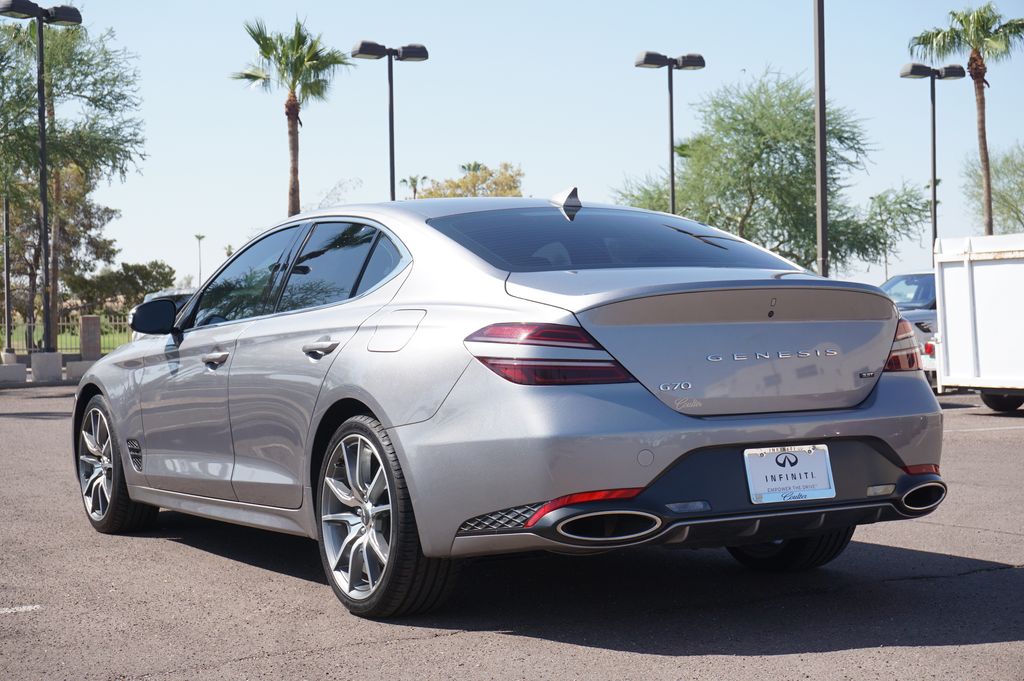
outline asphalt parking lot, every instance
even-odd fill
[[[579,558],[535,554],[466,564],[458,592],[443,611],[392,623],[370,622],[348,615],[325,583],[314,542],[163,511],[158,530],[132,537],[95,534],[84,516],[69,452],[72,388],[0,389],[0,675],[0,679],[59,678],[232,679],[236,678],[439,679],[457,678],[588,679],[1024,679],[1024,411],[996,416],[971,395],[941,397],[947,419],[942,471],[952,490],[940,510],[925,519],[861,527],[846,553],[827,568],[800,575],[766,576],[745,571],[722,551],[639,550]]]

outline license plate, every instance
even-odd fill
[[[835,489],[827,444],[807,445],[746,449],[743,453],[751,501],[755,504],[761,504],[835,498]]]

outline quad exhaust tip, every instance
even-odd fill
[[[662,520],[654,515],[639,511],[601,511],[573,516],[558,524],[556,530],[559,534],[576,541],[599,542],[621,541],[640,538],[655,532],[662,524]]]
[[[945,484],[933,481],[916,486],[905,493],[901,499],[901,503],[906,510],[916,513],[921,513],[933,510],[945,499],[947,489]]]

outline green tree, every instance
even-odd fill
[[[992,214],[994,230],[1001,233],[1024,232],[1024,145],[1018,141],[1004,152],[994,154],[990,162],[991,174],[990,188],[992,203]],[[984,207],[983,175],[980,164],[977,159],[969,159],[964,166],[965,193],[969,203],[977,214],[983,215]]]
[[[333,77],[338,67],[352,65],[343,52],[325,47],[320,36],[310,34],[303,23],[297,19],[291,33],[270,33],[261,19],[243,24],[246,31],[258,47],[257,60],[243,71],[232,74],[232,78],[246,81],[267,91],[271,91],[275,85],[287,92],[285,103],[290,161],[289,171],[288,216],[300,212],[300,200],[298,170],[300,110],[308,102],[326,100]]]
[[[729,231],[772,250],[807,268],[813,267],[816,258],[814,104],[812,91],[801,79],[768,73],[754,82],[726,86],[709,95],[697,108],[701,126],[699,132],[679,145],[677,204],[684,215]],[[830,256],[838,268],[856,259],[880,263],[889,244],[913,233],[930,215],[921,189],[906,185],[883,193],[867,208],[852,207],[844,192],[850,173],[864,166],[869,146],[862,126],[849,110],[833,105],[828,105],[827,136]],[[620,202],[655,210],[668,210],[668,188],[665,178],[650,175],[628,181],[616,194]],[[883,221],[878,219],[883,210],[895,211]]]
[[[79,310],[83,312],[94,312],[99,313],[109,309],[121,311],[129,309],[142,302],[143,297],[148,293],[171,287],[174,282],[175,272],[171,266],[162,261],[155,260],[148,263],[123,263],[117,268],[106,267],[96,274],[78,275],[70,275],[67,280],[70,291],[77,301]]]
[[[937,27],[923,32],[911,39],[908,46],[911,54],[933,60],[941,60],[958,55],[968,54],[967,70],[973,81],[977,115],[977,128],[981,181],[981,203],[985,235],[993,234],[993,203],[990,160],[987,142],[985,88],[989,84],[986,78],[988,63],[1007,59],[1015,48],[1024,43],[1024,18],[1005,20],[990,1],[978,8],[971,8],[949,12],[949,26],[944,28]]]
[[[420,186],[426,183],[430,179],[424,175],[414,175],[400,180],[401,184],[407,187],[411,190],[413,200],[417,199],[418,192]]]
[[[489,196],[521,196],[523,172],[519,167],[503,161],[496,170],[476,162],[461,165],[462,174],[460,177],[431,182],[419,195],[422,198]]]
[[[61,275],[66,262],[90,247],[81,240],[91,238],[93,246],[99,246],[94,226],[108,222],[97,212],[100,208],[87,199],[99,179],[122,178],[144,158],[142,121],[135,116],[140,106],[134,56],[114,46],[115,36],[111,30],[94,35],[82,27],[54,29],[45,28],[46,72],[43,79],[47,97],[47,133],[51,205],[51,274],[54,323],[58,315]],[[37,176],[36,34],[33,26],[5,24],[0,27],[0,161],[0,190],[10,193],[23,210],[15,228],[23,234],[23,251],[32,254],[31,267],[22,275],[29,277],[27,305],[33,306],[41,268],[38,240],[38,198],[30,188]],[[95,253],[91,266],[114,256]],[[74,222],[88,214],[93,219],[83,227]],[[28,311],[27,318],[34,319],[34,311]]]

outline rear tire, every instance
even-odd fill
[[[1024,402],[1024,397],[1011,395],[1003,395],[987,393],[981,393],[981,400],[986,406],[995,411],[1006,413],[1016,411]]]
[[[125,479],[120,443],[106,400],[102,395],[96,395],[87,403],[77,436],[78,444],[76,465],[83,502],[87,516],[94,529],[102,533],[111,534],[125,533],[147,528],[155,524],[159,508],[133,501],[129,495]]]
[[[846,549],[855,531],[855,527],[851,527],[816,536],[782,540],[761,544],[727,547],[730,554],[743,565],[754,570],[773,572],[787,572],[807,570],[825,565],[836,558]]]
[[[370,415],[360,415],[348,419],[336,430],[327,447],[316,488],[320,554],[327,579],[338,598],[352,614],[369,618],[386,618],[425,612],[439,606],[449,594],[456,580],[458,564],[453,560],[425,557],[422,551],[408,487],[394,448],[382,424]]]

